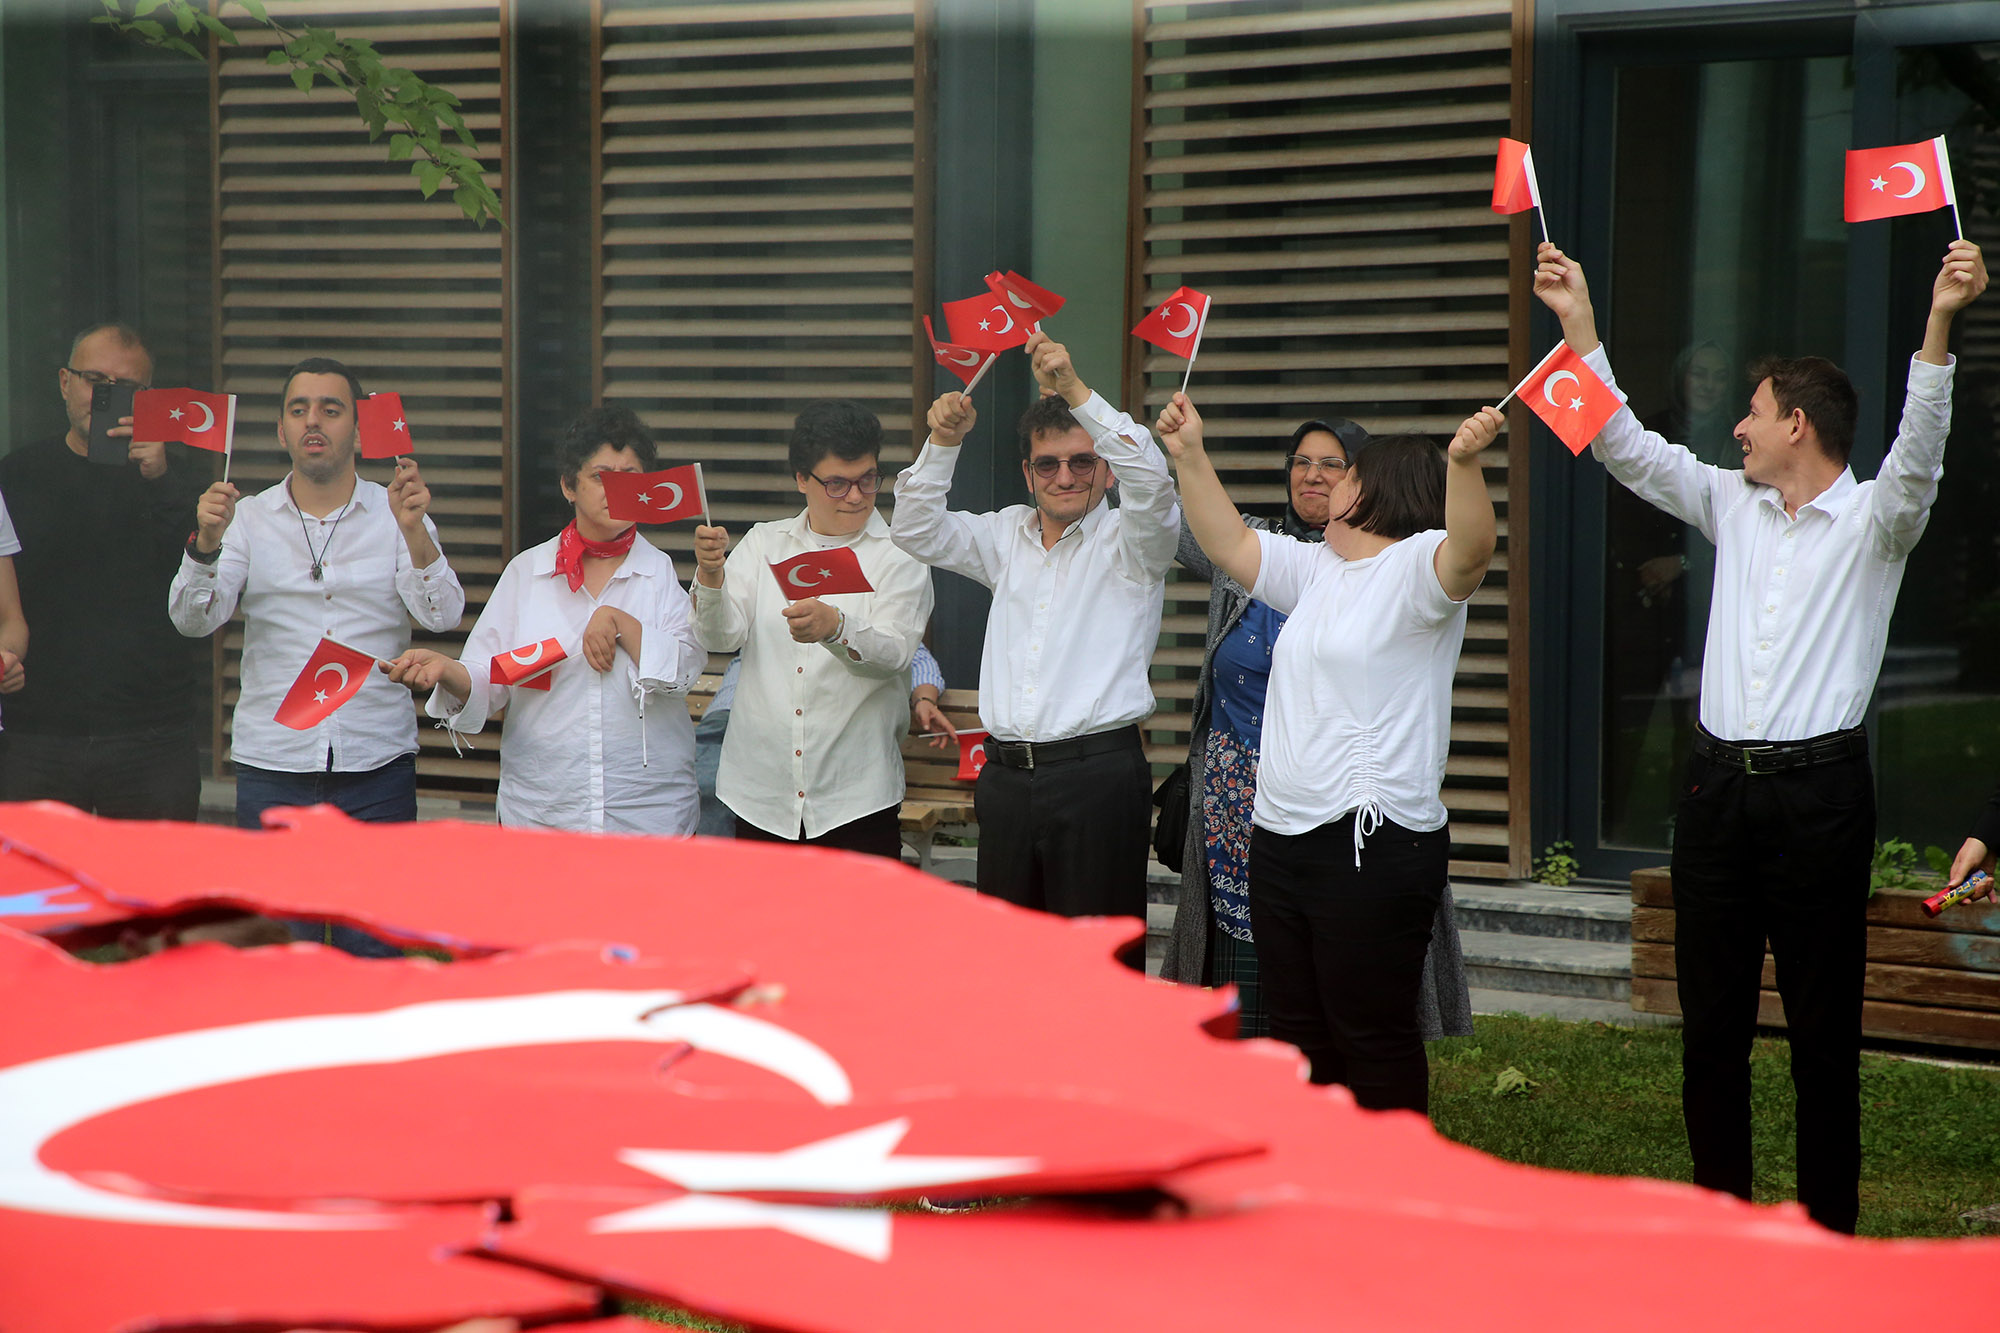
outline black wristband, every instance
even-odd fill
[[[185,549],[188,558],[202,565],[213,565],[218,561],[221,548],[220,544],[215,551],[205,553],[199,550],[197,543],[199,535],[197,531],[189,535]]]

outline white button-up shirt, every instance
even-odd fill
[[[1144,720],[1156,707],[1147,672],[1160,629],[1165,577],[1176,556],[1180,524],[1178,501],[1164,456],[1148,430],[1095,394],[1072,413],[1115,473],[1120,503],[1116,510],[1101,504],[1067,530],[1051,549],[1044,549],[1039,511],[1027,504],[983,514],[947,510],[945,502],[960,451],[929,442],[898,479],[893,534],[897,545],[924,562],[970,577],[993,591],[981,661],[980,717],[993,736],[1007,740],[1056,741],[1103,731]]]
[[[1713,598],[1702,670],[1700,721],[1711,734],[1727,740],[1796,741],[1860,725],[1877,680],[1896,598],[1909,554],[1925,529],[1941,476],[1954,365],[1937,366],[1912,358],[1902,425],[1874,480],[1858,483],[1850,470],[1788,517],[1779,490],[1747,481],[1741,472],[1700,463],[1689,451],[1643,429],[1630,409],[1619,409],[1592,447],[1614,477],[1648,502],[1696,526],[1717,548]],[[1584,358],[1608,386],[1614,382],[1601,344]]]
[[[751,527],[728,557],[720,590],[692,584],[698,642],[712,652],[742,651],[742,667],[717,772],[716,795],[736,816],[776,836],[809,838],[902,802],[905,786],[900,741],[909,724],[910,668],[933,607],[930,571],[895,548],[880,513],[871,513],[865,529],[849,538],[814,535],[803,512],[795,518]],[[836,639],[822,643],[794,641],[782,610],[789,604],[769,567],[772,563],[832,545],[850,545],[874,592],[827,595],[822,600],[846,618]]]
[[[169,590],[169,617],[184,636],[203,637],[222,627],[241,606],[245,622],[239,693],[232,730],[232,758],[239,763],[280,772],[328,771],[351,772],[371,771],[417,749],[416,711],[407,689],[374,670],[352,700],[310,730],[299,731],[276,722],[276,710],[323,636],[386,660],[403,652],[411,640],[410,619],[434,633],[454,629],[464,613],[465,593],[442,553],[428,568],[416,569],[382,485],[358,478],[351,501],[322,518],[305,515],[291,501],[288,477],[239,503],[213,566],[185,558]],[[314,551],[323,557],[323,578],[313,582],[310,569]],[[435,529],[426,516],[425,526],[435,543]]]
[[[691,835],[698,820],[693,724],[683,700],[707,661],[692,632],[690,603],[668,556],[639,538],[597,598],[555,572],[558,537],[522,553],[509,563],[467,640],[461,660],[472,677],[472,695],[463,704],[440,686],[426,703],[429,716],[445,719],[456,733],[477,733],[492,714],[506,707],[496,814],[501,825],[597,832]],[[583,658],[583,633],[597,609],[608,606],[627,612],[642,625],[637,661],[621,642],[610,671],[599,673]],[[555,638],[566,656],[545,677],[549,690],[491,684],[493,657]]]

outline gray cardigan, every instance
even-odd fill
[[[1205,649],[1194,698],[1188,763],[1190,808],[1172,936],[1161,972],[1163,978],[1198,985],[1205,983],[1211,907],[1202,812],[1205,749],[1210,725],[1213,661],[1217,646],[1242,618],[1252,598],[1230,575],[1215,568],[1184,522],[1176,558],[1183,568],[1212,584]],[[1419,1027],[1425,1039],[1472,1034],[1471,1009],[1451,890],[1447,882],[1434,926],[1419,998]],[[1276,521],[1246,516],[1245,526],[1262,531],[1279,531]]]

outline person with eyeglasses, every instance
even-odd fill
[[[1037,332],[1025,346],[1043,397],[1022,415],[1017,432],[1030,503],[980,514],[949,510],[946,501],[962,447],[977,415],[963,392],[946,392],[929,409],[929,441],[899,478],[893,532],[897,544],[920,560],[974,580],[993,591],[981,660],[980,717],[990,733],[974,799],[979,829],[978,890],[1018,905],[1063,915],[1144,915],[1153,783],[1137,725],[1156,708],[1148,673],[1160,627],[1165,581],[1180,535],[1179,513],[1165,458],[1148,430],[1095,393],[1079,377],[1064,346]],[[1115,509],[1105,503],[1114,484],[1122,500]]]
[[[94,324],[76,335],[57,377],[68,425],[66,433],[22,446],[0,460],[0,491],[11,508],[21,550],[13,559],[19,606],[8,607],[4,576],[0,578],[0,653],[12,657],[0,689],[7,696],[0,745],[0,799],[54,799],[103,817],[194,820],[199,813],[200,777],[196,730],[198,655],[173,629],[165,599],[187,538],[197,497],[212,474],[212,462],[183,445],[131,440],[129,417],[108,432],[127,441],[127,462],[117,467],[88,461],[92,391],[97,385],[149,386],[154,360],[140,335],[125,324]],[[34,626],[32,671],[22,668],[27,624]]]
[[[900,743],[909,721],[910,670],[934,605],[930,570],[897,549],[877,508],[882,426],[876,415],[851,400],[821,400],[800,411],[791,433],[788,460],[806,506],[796,517],[757,524],[730,551],[727,531],[718,526],[696,527],[693,630],[709,652],[741,652],[741,669],[716,777],[716,795],[734,816],[736,837],[843,849],[901,859],[900,810],[906,785]],[[873,591],[788,599],[770,569],[775,562],[836,547],[851,548]]]
[[[1497,543],[1497,524],[1478,456],[1498,435],[1504,419],[1490,407],[1465,420],[1446,451],[1416,435],[1373,439],[1337,472],[1323,541],[1311,545],[1245,526],[1203,446],[1203,422],[1186,395],[1177,393],[1159,417],[1158,430],[1175,462],[1188,524],[1210,560],[1259,600],[1290,616],[1272,657],[1252,815],[1248,902],[1272,1036],[1300,1048],[1315,1083],[1346,1085],[1362,1108],[1428,1110],[1428,1066],[1418,1019],[1422,975],[1448,876],[1449,835],[1441,791],[1448,746],[1452,683],[1467,621],[1467,603],[1483,579]]]
[[[1249,904],[1249,858],[1258,763],[1273,657],[1287,615],[1262,601],[1208,558],[1189,525],[1183,525],[1178,555],[1180,566],[1211,584],[1206,645],[1194,696],[1188,760],[1188,810],[1180,864],[1181,884],[1162,978],[1194,985],[1235,985],[1238,994],[1237,1037],[1246,1038],[1270,1034]],[[1334,490],[1371,438],[1365,428],[1340,416],[1305,421],[1287,441],[1283,472],[1288,501],[1277,518],[1244,515],[1243,526],[1316,546],[1324,540]],[[1472,1033],[1471,1005],[1451,893],[1447,884],[1433,918],[1418,999],[1418,1026],[1425,1041]]]

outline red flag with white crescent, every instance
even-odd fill
[[[148,441],[177,441],[196,448],[227,454],[232,450],[236,395],[180,388],[138,390],[133,399],[133,439]]]
[[[323,637],[276,711],[275,720],[281,724],[299,730],[307,730],[322,722],[360,690],[377,660],[373,655],[360,651]]]
[[[1194,289],[1183,286],[1177,288],[1167,299],[1134,327],[1132,334],[1176,356],[1193,359],[1210,303],[1208,296]]]
[[[705,511],[705,494],[700,463],[696,463],[649,473],[635,473],[606,471],[598,474],[606,493],[610,516],[613,520],[656,524],[701,517]]]
[[[1012,270],[986,274],[985,281],[994,294],[1010,303],[1030,324],[1036,324],[1059,311],[1066,302],[1066,298],[1034,284]]]
[[[937,363],[947,369],[969,388],[983,372],[986,362],[997,353],[987,350],[941,342],[935,335],[930,317],[925,315],[922,322]]]
[[[1492,200],[1493,211],[1504,214],[1511,214],[1542,206],[1530,146],[1521,141],[1503,137],[1499,140]]]
[[[842,546],[809,552],[770,565],[788,601],[843,593],[873,592],[853,549]]]
[[[958,733],[959,765],[954,777],[957,781],[976,781],[987,760],[984,743],[990,734],[984,730],[962,730]]]
[[[360,455],[363,459],[386,459],[411,455],[414,450],[409,424],[398,393],[375,393],[360,399],[356,405]]]
[[[1514,391],[1577,456],[1591,443],[1624,402],[1618,393],[1605,384],[1581,357],[1564,342],[1532,372]]]
[[[945,302],[943,306],[951,342],[959,346],[984,351],[1001,351],[1024,345],[1030,336],[1033,320],[1014,308],[1007,298],[989,294]]]
[[[490,659],[490,683],[547,691],[553,686],[549,675],[555,666],[566,659],[566,653],[556,638],[548,638],[541,641],[495,655]]]
[[[1955,204],[1947,147],[1941,137],[1915,143],[1846,152],[1844,220],[1850,223],[1927,212]]]

